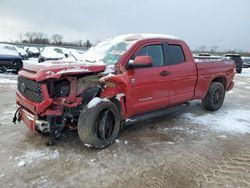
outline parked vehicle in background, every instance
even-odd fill
[[[57,61],[44,64],[31,64],[19,71],[18,88],[16,95],[17,110],[14,117],[13,122],[22,120],[31,130],[37,133],[54,137],[58,137],[66,130],[78,130],[78,135],[85,146],[96,148],[103,148],[114,142],[123,126],[175,112],[188,101],[195,99],[201,99],[204,107],[210,111],[216,111],[222,106],[226,92],[233,88],[234,66],[233,62],[215,61],[209,61],[195,62],[192,54],[186,43],[173,36],[157,34],[131,34],[116,37],[102,42],[81,55],[82,61]],[[114,68],[107,71],[108,65]]]
[[[241,73],[242,72],[243,62],[241,56],[238,54],[226,54],[223,56],[228,57],[234,61],[236,66],[236,69],[237,73]]]
[[[205,54],[203,55],[204,54],[200,54],[197,56],[198,55],[193,55],[194,59],[197,60],[221,60],[224,59],[220,56],[210,55]]]
[[[28,55],[30,58],[35,57],[39,57],[40,53],[41,52],[37,49],[39,48],[33,47],[26,47],[26,51],[28,54]]]
[[[13,45],[5,44],[0,44],[0,72],[10,72],[17,73],[23,66],[22,58],[20,56],[16,49]]]
[[[210,54],[205,52],[201,52],[200,54],[199,52],[199,56],[212,56]]]
[[[81,51],[74,49],[68,49],[71,56],[75,59],[79,61],[81,61],[81,55],[86,51]]]
[[[242,57],[243,63],[243,68],[247,68],[250,67],[250,57]]]
[[[25,52],[27,51],[22,48],[15,46],[14,46],[17,51],[23,60],[28,60],[29,58],[29,56],[27,52]]]
[[[39,57],[38,62],[41,62],[54,60],[58,60],[69,57],[70,53],[68,49],[59,47],[55,47],[49,46],[51,47],[44,47]]]

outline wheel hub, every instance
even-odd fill
[[[104,140],[106,140],[110,138],[113,132],[115,124],[115,119],[113,113],[109,110],[103,110],[105,111],[101,112],[99,118],[97,126],[97,133],[98,137]]]

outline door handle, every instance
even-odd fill
[[[161,73],[160,71],[160,76],[166,76],[171,74],[171,72],[166,71],[162,71]]]

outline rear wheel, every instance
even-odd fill
[[[205,97],[202,101],[203,106],[208,110],[211,111],[215,111],[219,109],[222,105],[224,101],[225,95],[225,89],[223,85],[219,82],[213,82],[210,87]]]
[[[238,72],[236,73],[241,73],[242,71],[242,69],[240,69],[236,71]]]
[[[78,133],[81,140],[86,146],[96,148],[102,148],[108,146],[114,142],[118,135],[120,130],[120,114],[118,109],[115,104],[110,101],[102,101],[95,106],[91,108],[85,107],[81,113],[79,117],[78,124]]]

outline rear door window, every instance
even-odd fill
[[[170,44],[169,46],[168,44],[169,52],[171,55],[171,64],[174,65],[180,64],[185,62],[185,57],[181,46],[179,45]]]

